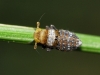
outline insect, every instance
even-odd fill
[[[51,51],[51,49],[55,48],[62,51],[69,51],[77,49],[80,45],[81,47],[82,42],[81,41],[76,35],[76,34],[67,30],[60,29],[58,30],[54,25],[46,26],[46,28],[44,29],[39,28],[40,24],[40,22],[37,22],[37,26],[36,30],[34,34],[34,38],[35,42],[34,49],[38,48],[37,47],[37,43],[39,43],[43,45],[47,50],[47,51]]]

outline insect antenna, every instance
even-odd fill
[[[45,14],[46,13],[42,14],[42,15],[38,21],[39,23],[40,21]]]
[[[38,50],[35,51],[39,54],[40,54]]]

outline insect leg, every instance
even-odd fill
[[[46,26],[46,29],[49,30],[49,26]]]
[[[37,49],[37,42],[35,42],[34,49]]]
[[[57,29],[54,25],[50,25],[50,28],[53,29],[57,30]]]
[[[42,30],[38,27],[40,26],[40,22],[37,22],[37,26],[36,30],[34,34],[35,43],[34,48],[35,50],[37,47],[37,43],[40,41],[36,38],[38,38],[38,32],[40,32]]]
[[[37,22],[37,28],[39,28],[40,24],[40,22]]]
[[[49,48],[47,48],[48,53],[50,51],[52,50]]]

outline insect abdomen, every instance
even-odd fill
[[[63,30],[59,30],[59,34],[60,34],[58,37],[57,41],[58,41],[56,48],[60,50],[67,50],[65,51],[69,50],[73,50],[80,46],[82,43],[77,36],[73,33],[69,31],[65,30],[61,29]]]

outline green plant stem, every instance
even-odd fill
[[[81,47],[82,51],[93,52],[95,52],[100,53],[100,36],[90,35],[86,34],[82,34],[76,33],[79,38],[80,38],[82,42],[82,46]]]
[[[0,24],[0,39],[9,41],[22,43],[26,44],[30,43],[34,40],[33,36],[33,32],[34,33],[36,28],[28,27],[22,26],[12,25],[4,24]]]
[[[23,43],[24,44],[28,44],[32,42],[33,40],[34,42],[34,36],[33,35],[36,29],[37,28],[29,27],[15,25],[1,24],[0,25],[0,38],[1,40],[5,40],[15,42]],[[82,43],[81,50],[84,51],[91,52],[95,52],[100,53],[100,37],[98,36],[84,34],[78,33],[75,34],[81,39]]]

